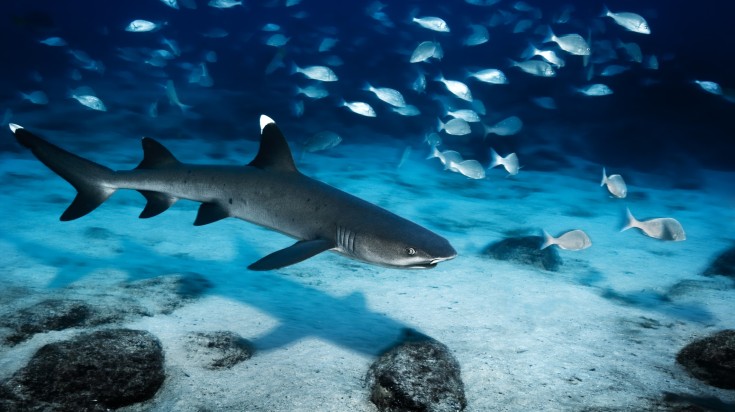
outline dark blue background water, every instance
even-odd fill
[[[511,33],[513,25],[490,29],[490,42],[477,47],[462,47],[461,42],[468,33],[468,23],[485,23],[496,9],[509,10],[514,2],[504,0],[489,9],[460,2],[403,1],[390,3],[384,10],[396,27],[384,28],[364,13],[367,1],[305,1],[294,7],[265,7],[263,2],[248,1],[245,6],[220,11],[199,0],[197,10],[173,10],[157,0],[111,1],[3,1],[0,46],[4,62],[0,70],[0,109],[11,108],[16,113],[32,112],[43,116],[44,107],[31,106],[17,98],[20,90],[43,89],[60,104],[75,105],[75,101],[61,99],[72,84],[67,75],[73,66],[65,49],[43,46],[37,41],[52,35],[63,37],[75,49],[83,50],[107,66],[104,75],[85,75],[85,83],[120,90],[160,88],[164,80],[147,76],[144,64],[137,67],[118,58],[118,47],[163,48],[159,38],[175,39],[184,50],[181,60],[199,64],[206,49],[218,52],[218,62],[207,65],[215,83],[206,106],[193,108],[205,118],[217,118],[217,128],[207,138],[228,138],[244,133],[243,122],[254,123],[261,112],[276,118],[292,118],[293,86],[306,84],[300,76],[291,76],[284,69],[267,76],[263,70],[276,52],[262,43],[264,23],[279,23],[291,40],[286,48],[286,65],[295,60],[300,66],[322,63],[315,49],[326,28],[337,28],[333,36],[341,40],[332,51],[346,62],[335,69],[341,80],[329,85],[330,99],[308,104],[302,122],[318,122],[338,132],[360,126],[368,135],[348,137],[374,139],[378,135],[404,137],[412,143],[434,128],[439,110],[430,97],[435,94],[448,95],[442,84],[430,80],[441,70],[447,78],[462,80],[466,69],[501,68],[509,78],[508,86],[493,86],[467,80],[475,98],[484,101],[493,120],[516,113],[526,124],[520,135],[486,142],[481,137],[456,143],[485,161],[489,143],[501,151],[528,152],[542,142],[552,141],[559,152],[578,155],[601,164],[684,175],[691,168],[735,169],[735,104],[702,91],[691,82],[695,79],[718,81],[724,88],[734,87],[735,31],[730,22],[734,6],[725,6],[726,2],[611,1],[606,4],[615,11],[634,11],[646,17],[653,33],[649,36],[626,32],[605,18],[606,38],[638,42],[646,55],[656,54],[662,67],[657,72],[638,67],[617,77],[594,79],[609,84],[615,95],[593,99],[569,91],[584,83],[581,59],[564,54],[567,64],[555,78],[537,78],[508,67],[508,57],[516,59],[531,39],[538,43],[542,35]],[[577,9],[570,24],[554,25],[557,35],[576,32],[586,36],[588,26],[601,12],[603,1],[579,1],[573,2],[528,1],[545,12],[540,24],[549,22],[562,6],[571,3]],[[409,89],[416,73],[407,56],[420,41],[432,39],[442,42],[445,53],[443,61],[420,65],[427,71],[427,95],[417,96]],[[398,116],[360,87],[366,82],[401,90],[408,100],[422,110],[422,116],[410,118]],[[453,30],[451,34],[433,33],[409,22],[409,15],[416,6],[422,15],[442,16]],[[378,112],[378,119],[364,118],[336,106],[340,99],[369,101]],[[169,23],[158,33],[129,33],[123,30],[130,21],[138,18]],[[171,65],[163,70],[177,83],[181,100],[187,102],[186,72]],[[560,109],[548,111],[531,104],[530,97],[553,95]],[[200,34],[214,27],[226,29],[231,35],[222,39],[206,39]],[[247,91],[249,98],[227,100],[221,90]],[[153,125],[142,109],[138,109],[141,128]],[[36,69],[45,80],[40,86],[32,81],[30,73]],[[120,70],[135,73],[136,82],[115,75]],[[309,16],[298,20],[290,15],[304,10]],[[202,122],[187,121],[181,127],[201,127]],[[149,102],[130,102],[142,108]],[[4,150],[13,147],[3,141]]]

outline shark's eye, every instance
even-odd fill
[[[416,254],[416,250],[414,248],[408,247],[410,248],[406,248],[406,253],[411,256]]]

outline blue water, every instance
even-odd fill
[[[154,220],[136,219],[145,202],[135,193],[118,193],[96,211],[70,224],[57,221],[75,191],[33,158],[3,129],[0,140],[4,180],[2,242],[8,284],[46,294],[100,294],[98,279],[132,283],[173,273],[199,273],[216,287],[189,312],[129,321],[136,327],[152,330],[171,348],[182,331],[229,328],[252,340],[265,355],[259,365],[292,374],[252,387],[264,371],[254,366],[212,378],[171,353],[169,362],[205,382],[196,387],[201,398],[181,410],[215,409],[221,395],[225,410],[341,410],[374,410],[358,383],[369,360],[405,328],[414,328],[446,342],[463,364],[470,410],[483,411],[502,404],[508,410],[578,410],[584,407],[644,409],[662,391],[729,398],[686,376],[671,359],[690,338],[733,326],[732,286],[723,278],[703,278],[700,271],[735,239],[733,175],[735,168],[735,77],[735,32],[730,21],[733,10],[721,1],[679,2],[610,0],[608,8],[641,14],[652,28],[650,35],[629,32],[600,15],[603,1],[527,1],[542,17],[514,9],[518,2],[503,0],[487,8],[458,1],[385,1],[386,24],[365,13],[377,2],[308,0],[287,8],[284,1],[251,1],[229,9],[215,9],[202,0],[188,0],[198,7],[174,10],[158,0],[110,1],[7,0],[0,5],[0,118],[23,126],[65,148],[116,169],[132,169],[140,160],[139,137],[155,137],[186,163],[247,164],[257,150],[260,114],[274,118],[293,148],[301,171],[417,222],[449,239],[460,256],[421,274],[385,270],[326,253],[282,271],[252,274],[245,267],[264,255],[289,245],[291,240],[233,219],[191,230],[197,204],[181,202]],[[437,159],[424,159],[430,151],[424,136],[437,132],[437,117],[447,121],[441,101],[455,109],[478,108],[451,95],[435,78],[440,74],[465,83],[486,110],[465,137],[441,133],[441,150],[454,150],[489,167],[491,147],[503,154],[517,152],[522,167],[519,175],[507,179],[503,170],[492,169],[478,182],[445,170]],[[561,252],[566,263],[558,274],[491,261],[480,255],[486,244],[514,235],[539,234],[542,228],[557,234],[577,227],[589,233],[594,246],[579,253]],[[688,232],[686,242],[659,242],[632,230],[619,233],[625,206],[639,217],[676,217]],[[554,51],[567,62],[552,78],[536,77],[509,66],[531,43]],[[340,80],[322,84],[330,96],[317,100],[295,95],[295,88],[318,84],[290,71],[291,64],[331,66]],[[549,23],[557,35],[576,33],[591,41],[594,76],[588,81],[585,61],[543,41]],[[403,117],[362,87],[366,83],[396,89],[422,114]],[[638,43],[645,59],[657,56],[657,70],[631,61],[616,47],[616,57],[601,62],[601,49],[618,41]],[[301,142],[325,129],[342,136],[342,145],[318,154],[301,156]],[[303,379],[316,379],[320,396],[270,405],[270,390],[288,393]],[[628,199],[613,199],[599,185],[601,167],[624,176],[629,185]],[[170,376],[166,392],[155,399],[151,410],[170,410],[190,387]],[[519,116],[524,126],[513,136],[485,135],[482,124],[492,125],[508,116]],[[445,57],[410,64],[409,57],[420,41],[440,42]],[[90,86],[108,110],[90,110],[68,96],[70,89]],[[0,366],[20,367],[32,349],[58,337],[45,335],[10,353]],[[502,69],[509,84],[493,85],[466,78],[467,70]],[[443,17],[452,32],[432,32],[410,21],[413,15]],[[470,24],[486,25],[489,42],[473,47],[463,46]],[[154,50],[170,50],[161,40],[174,41],[182,52],[157,66],[146,63]],[[289,43],[279,48],[265,45],[267,23],[278,24]],[[378,116],[367,118],[340,106],[341,100],[369,102]],[[607,96],[584,96],[574,89],[592,83],[606,83],[615,93]],[[161,25],[151,33],[131,33],[124,29],[134,19],[146,19]],[[204,62],[213,84],[205,86],[189,80]],[[693,80],[717,81],[725,96],[704,92]],[[43,90],[49,103],[33,104],[19,94]],[[98,69],[86,70],[70,51],[86,52]],[[610,63],[630,68],[613,78],[598,75]],[[186,111],[172,104],[165,90],[171,80]],[[313,362],[301,368],[283,360],[303,354]],[[575,7],[568,23],[553,22],[565,6]],[[38,42],[56,35],[69,45],[53,48]],[[411,89],[419,71],[426,74],[425,92]],[[13,310],[23,306],[22,300],[2,295],[0,301]],[[556,109],[538,107],[532,98],[552,97]],[[326,36],[338,41],[328,53],[316,50]],[[531,28],[521,33],[512,30],[521,19],[531,19]],[[283,56],[284,67],[265,73],[275,56]],[[602,396],[597,382],[609,382],[616,390]],[[586,380],[570,390],[567,372]],[[663,327],[635,329],[641,318]],[[323,401],[351,394],[351,404]],[[494,16],[508,16],[508,24],[489,25]],[[228,33],[224,38],[205,37],[213,28]],[[209,384],[228,394],[206,393]],[[314,368],[325,371],[317,379],[309,374]]]

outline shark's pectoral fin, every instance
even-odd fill
[[[139,192],[147,199],[147,203],[143,211],[140,213],[139,218],[149,218],[157,215],[165,211],[178,200],[177,198],[161,192],[148,191],[140,190]]]
[[[335,247],[332,241],[322,239],[306,240],[299,241],[291,246],[268,255],[247,267],[248,269],[256,271],[265,271],[284,267],[298,263],[320,253]]]
[[[229,217],[229,212],[216,203],[202,203],[198,210],[197,216],[194,223],[195,226],[200,226],[212,223],[223,219]]]

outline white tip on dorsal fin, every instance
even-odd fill
[[[265,115],[261,115],[260,120],[260,126],[261,132],[262,134],[263,130],[268,124],[275,123],[275,121],[269,117]]]
[[[11,132],[15,133],[17,129],[23,129],[23,127],[17,124],[11,123],[9,123],[9,127],[11,131]]]

